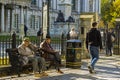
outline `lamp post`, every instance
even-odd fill
[[[120,41],[119,43],[120,37],[120,18],[117,18],[115,19],[116,23],[116,28],[118,36],[117,35],[118,39],[117,37],[118,49],[118,55],[120,52],[119,47],[120,49],[119,45],[120,47]]]
[[[49,27],[49,4],[50,0],[47,0],[47,11],[48,9],[47,14],[47,36],[50,36]]]
[[[43,35],[43,39],[47,38],[46,37],[46,36],[50,36],[49,29],[49,0],[47,0],[47,1],[43,3],[42,10],[42,25]]]
[[[108,48],[107,43],[108,31],[108,23],[106,21],[106,32],[105,41],[106,45],[105,43],[106,50],[106,54],[107,56]]]
[[[42,30],[41,41],[42,43],[43,39],[43,8],[44,4],[43,0],[42,1],[42,25],[41,30],[42,28],[41,32]],[[40,31],[40,26],[39,29]]]

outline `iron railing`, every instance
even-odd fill
[[[9,65],[9,57],[7,52],[6,54],[6,49],[11,48],[12,48],[12,40],[13,39],[9,38],[5,37],[7,38],[0,38],[0,66],[7,65]],[[61,52],[61,54],[64,52],[65,48],[65,44],[66,40],[63,35],[61,36],[60,36],[56,38],[57,37],[52,38],[52,40],[51,44],[54,49],[60,52]],[[17,48],[19,44],[20,45],[22,41],[21,39],[16,39],[16,46]],[[38,39],[37,38],[35,39],[30,39],[33,44],[38,44]],[[64,44],[64,45],[63,46],[63,44]]]

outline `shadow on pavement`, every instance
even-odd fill
[[[120,69],[118,68],[112,67],[108,66],[110,67],[106,66],[108,67],[102,66],[96,66],[96,68],[101,69],[97,71],[101,73],[111,74],[112,76],[112,74],[115,75],[120,75]],[[119,78],[120,78],[120,77],[119,76]]]
[[[82,79],[87,80],[85,79],[90,80],[98,80],[98,78],[94,77],[93,76],[89,74],[85,75],[77,74],[69,73],[71,74],[66,74],[57,76],[47,77],[48,78],[44,77],[46,78],[36,79],[37,80],[84,80]],[[104,78],[103,80],[105,80]]]

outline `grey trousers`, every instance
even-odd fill
[[[35,73],[39,71],[42,72],[44,71],[46,67],[45,66],[45,59],[42,57],[35,56],[33,57],[28,57],[29,60],[32,61],[33,67],[33,72]]]

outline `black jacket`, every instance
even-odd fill
[[[107,35],[106,45],[109,49],[110,48],[113,46],[113,42],[111,38],[113,36],[115,39],[115,34],[110,32],[108,32]]]
[[[88,44],[90,44],[92,46],[100,47],[101,50],[102,48],[102,41],[100,31],[99,32],[96,28],[92,28],[87,34],[86,39],[86,47],[88,50]]]

